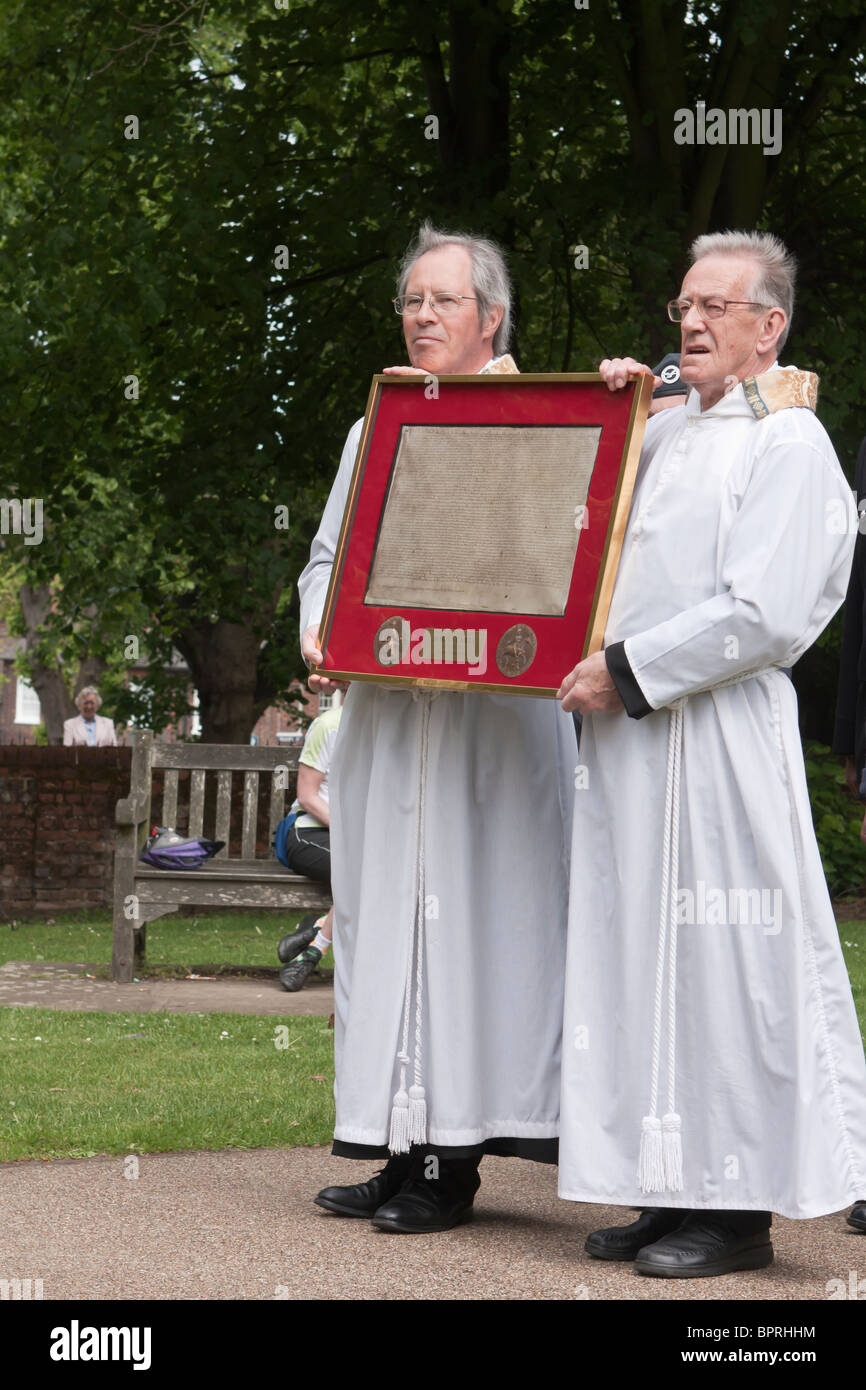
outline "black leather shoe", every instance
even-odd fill
[[[847,1218],[847,1224],[858,1230],[866,1232],[866,1201],[859,1202],[855,1205]]]
[[[308,947],[301,956],[282,968],[279,973],[280,982],[285,990],[289,992],[296,992],[301,989],[317,966],[323,954],[314,947]]]
[[[629,1225],[613,1228],[607,1228],[591,1233],[586,1240],[584,1246],[585,1251],[596,1258],[615,1261],[633,1261],[640,1250],[676,1230],[690,1213],[685,1208],[648,1208],[643,1210],[639,1218]]]
[[[678,1230],[643,1248],[635,1258],[635,1269],[645,1275],[686,1278],[714,1276],[739,1271],[763,1268],[773,1261],[773,1251],[768,1228],[747,1236],[738,1234],[725,1221],[707,1213],[691,1212]]]
[[[372,1219],[373,1226],[384,1231],[415,1234],[443,1232],[471,1219],[473,1215],[473,1201],[479,1187],[478,1160],[448,1160],[440,1157],[436,1162],[437,1177],[425,1176],[431,1161],[422,1149],[413,1150],[410,1176],[398,1193],[376,1211]]]
[[[288,963],[300,954],[314,939],[317,934],[317,918],[315,914],[309,914],[299,921],[298,927],[294,933],[284,936],[280,941],[277,948],[278,959],[283,963]]]
[[[331,1186],[321,1190],[315,1199],[315,1203],[326,1210],[344,1216],[370,1219],[381,1205],[398,1192],[408,1177],[410,1161],[408,1155],[391,1156],[385,1167],[368,1182],[352,1186]]]

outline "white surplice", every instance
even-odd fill
[[[335,913],[335,981],[336,1139],[352,1145],[387,1145],[393,1098],[401,1083],[399,1055],[410,980],[409,1083],[422,1077],[427,1109],[427,1143],[453,1148],[493,1139],[550,1140],[558,1136],[560,1051],[573,781],[577,752],[573,722],[556,701],[486,693],[423,692],[356,681],[348,690],[330,778],[332,879]],[[358,421],[349,433],[336,479],[300,585],[302,631],[320,621],[363,421]],[[409,956],[418,927],[422,943],[421,1013],[416,1015],[417,975]],[[423,875],[423,912],[416,912],[420,871]],[[426,721],[426,769],[420,766]]]
[[[704,1209],[769,1210],[794,1218],[824,1215],[866,1195],[866,1066],[853,1000],[812,825],[793,685],[785,670],[813,643],[844,599],[856,524],[849,488],[824,430],[809,409],[783,409],[758,421],[740,386],[703,414],[697,396],[649,421],[606,634],[606,647],[625,640],[624,652],[651,712],[635,719],[624,712],[587,717],[583,722],[575,810],[563,1057],[559,1195],[575,1201]],[[681,1120],[682,1188],[642,1189],[637,1176],[643,1117],[669,1110]],[[669,940],[657,984],[665,820],[678,846],[675,982],[671,991]],[[678,796],[668,779],[671,709],[684,696]],[[657,1104],[651,1108],[654,1027],[657,1034]]]

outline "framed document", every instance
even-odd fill
[[[601,647],[653,385],[651,376],[632,376],[623,391],[610,392],[598,374],[375,376],[372,385],[320,630],[321,673],[346,679],[460,690],[506,691],[531,696],[554,696],[564,675],[582,658]]]

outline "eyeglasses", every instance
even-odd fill
[[[719,319],[724,316],[728,305],[733,304],[749,305],[753,307],[768,308],[772,306],[752,301],[738,301],[719,299],[697,299],[693,301],[686,299],[673,299],[666,306],[668,318],[675,323],[681,323],[692,307],[697,308],[700,317],[709,320]]]
[[[427,296],[421,296],[416,294],[396,297],[392,302],[398,315],[419,313],[428,298],[434,311],[441,315],[447,315],[457,310],[464,299],[473,300],[477,297],[447,292],[437,292]]]

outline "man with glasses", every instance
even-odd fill
[[[555,1161],[558,1135],[559,1064],[570,832],[576,745],[572,720],[552,701],[481,692],[430,692],[357,682],[348,691],[332,766],[330,795],[335,923],[336,1156],[389,1161],[379,1174],[354,1186],[327,1187],[315,1200],[338,1215],[371,1219],[379,1229],[403,1233],[444,1231],[470,1218],[483,1153]],[[404,260],[395,303],[411,365],[386,369],[393,373],[443,374],[517,371],[508,355],[511,291],[502,253],[489,240],[438,232],[426,223]],[[319,663],[319,626],[363,421],[352,427],[307,568],[300,579],[302,652],[309,663]],[[326,692],[338,683],[313,675],[310,686]]]
[[[784,673],[816,639],[844,598],[854,539],[851,493],[825,431],[814,416],[817,382],[811,374],[777,365],[793,310],[794,260],[770,234],[730,232],[698,238],[680,294],[667,308],[681,332],[681,374],[691,389],[684,409],[666,411],[648,423],[603,649],[575,667],[560,687],[563,707],[584,713],[581,752],[589,787],[576,793],[563,1058],[560,1193],[565,1199],[645,1208],[630,1225],[594,1232],[585,1249],[599,1259],[632,1260],[643,1275],[696,1278],[769,1265],[771,1212],[802,1219],[838,1211],[862,1195],[866,1173],[866,1068],[858,1023],[811,820],[793,684]],[[610,390],[623,386],[629,372],[650,370],[628,357],[600,364]]]

